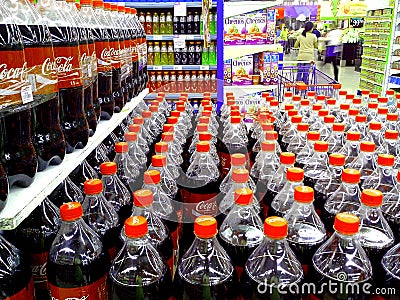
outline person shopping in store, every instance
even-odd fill
[[[285,54],[287,54],[289,53],[288,48],[288,33],[289,35],[288,29],[284,24],[280,35],[280,42],[283,48]]]
[[[311,65],[315,62],[314,55],[315,49],[317,49],[318,45],[317,39],[316,35],[312,33],[314,26],[312,22],[307,22],[301,35],[299,35],[295,44],[294,48],[299,48],[298,57],[297,56],[298,61],[304,61],[304,63],[298,63],[298,68],[297,81],[301,81],[308,85],[309,72]]]
[[[332,29],[327,34],[325,38],[326,44],[325,63],[332,63],[334,71],[334,77],[335,81],[338,81],[339,73],[338,63],[339,63],[342,50],[343,46],[342,41],[343,31],[337,28],[335,23],[332,23],[330,27]]]

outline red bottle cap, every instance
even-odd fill
[[[357,116],[359,114],[359,110],[357,109],[350,109],[349,111],[349,115],[352,116]]]
[[[375,143],[374,142],[366,141],[362,141],[360,144],[360,150],[364,152],[374,152],[376,147]]]
[[[370,91],[368,90],[361,90],[361,94],[364,95],[369,95],[370,93]]]
[[[268,131],[264,134],[266,134],[265,136],[266,140],[270,141],[274,140],[275,142],[278,138],[278,133],[275,131]]]
[[[210,141],[212,137],[211,133],[209,132],[199,132],[199,141]]]
[[[343,90],[340,90],[339,93],[339,95],[343,96],[347,95],[347,91]]]
[[[304,170],[299,168],[288,168],[286,176],[288,181],[299,182],[303,181],[304,177]]]
[[[167,153],[168,151],[168,143],[166,142],[159,142],[155,144],[155,152],[158,153]]]
[[[127,142],[119,142],[115,144],[115,152],[118,153],[124,153],[128,152],[129,148],[129,146]]]
[[[65,221],[73,221],[79,219],[83,214],[82,205],[78,202],[69,202],[62,205],[61,204],[60,211],[60,215],[62,220]]]
[[[155,167],[162,167],[166,165],[166,156],[164,155],[153,155],[152,158],[152,165]]]
[[[328,116],[329,112],[328,110],[322,109],[318,111],[318,115],[321,117],[323,117]]]
[[[177,104],[176,106],[176,110],[181,113],[182,112],[186,111],[185,110],[185,108],[184,104]]]
[[[137,133],[133,132],[126,132],[124,135],[125,141],[128,142],[133,142],[137,141]]]
[[[310,141],[318,141],[320,138],[320,133],[316,131],[309,131],[307,135],[307,139]]]
[[[302,99],[304,100],[301,100],[300,104],[302,105],[300,106],[309,106],[310,104],[310,100],[306,99]]]
[[[288,116],[291,117],[298,115],[298,111],[294,109],[293,110],[289,110],[288,112]]]
[[[188,93],[186,92],[181,92],[180,95],[181,97],[185,97],[188,98]]]
[[[170,116],[172,117],[179,118],[180,116],[180,112],[176,110],[174,110],[170,112]]]
[[[400,98],[400,93],[399,93],[395,95],[396,99],[399,100]]]
[[[327,105],[336,105],[336,99],[331,98],[326,101],[327,103]]]
[[[101,193],[103,189],[102,182],[100,179],[89,179],[84,182],[84,193],[87,195],[93,195]]]
[[[313,202],[314,198],[314,189],[310,187],[306,186],[297,186],[294,191],[294,200],[301,203],[309,203]]]
[[[274,127],[273,123],[272,123],[265,122],[261,124],[261,127],[263,131],[274,131]]]
[[[356,131],[348,131],[347,134],[347,140],[350,141],[359,141],[361,136],[360,132]]]
[[[385,115],[387,115],[388,111],[388,108],[386,107],[378,107],[378,114]]]
[[[239,105],[232,105],[231,108],[231,112],[234,111],[239,111],[240,109]]]
[[[396,140],[397,140],[399,136],[399,132],[395,130],[386,130],[385,133],[385,139]]]
[[[361,203],[362,203],[367,206],[374,207],[378,207],[382,205],[383,199],[383,195],[381,191],[372,189],[366,189],[362,191],[361,198]]]
[[[150,112],[154,113],[158,112],[158,106],[152,105],[150,105],[149,108]]]
[[[210,120],[210,117],[204,116],[203,116],[199,118],[199,123],[202,123],[209,124]]]
[[[163,127],[163,132],[174,132],[174,124],[164,124]]]
[[[386,97],[379,97],[378,100],[379,103],[388,103],[388,98]]]
[[[138,125],[144,124],[144,120],[143,117],[139,116],[135,116],[137,117],[134,117],[134,124],[140,124]]]
[[[171,132],[163,132],[162,135],[162,141],[167,142],[172,142],[174,139],[174,134]]]
[[[341,123],[334,123],[332,127],[332,130],[336,132],[344,132],[345,128],[345,124]]]
[[[164,92],[158,92],[157,96],[160,97],[165,98],[166,97],[166,93]]]
[[[232,118],[231,116],[231,123],[234,124],[239,124],[241,121],[241,117],[237,116],[233,116]]]
[[[234,182],[241,183],[246,183],[249,179],[249,173],[247,169],[241,168],[242,169],[237,169],[233,170],[232,175],[232,179]]]
[[[210,149],[210,145],[208,141],[201,141],[196,144],[196,151],[199,152],[209,152]]]
[[[365,123],[367,120],[367,116],[365,115],[357,115],[355,119],[355,121],[361,123]]]
[[[291,92],[285,92],[284,95],[285,98],[289,98],[293,97],[293,93]]]
[[[266,96],[268,97],[262,97],[267,101],[265,102],[270,102],[275,100],[275,97],[271,96]]]
[[[344,212],[345,213],[340,213],[336,215],[334,223],[334,228],[338,233],[346,235],[353,235],[358,233],[359,229],[359,224],[360,222],[358,217],[353,214]]]
[[[382,128],[382,124],[379,122],[370,122],[369,126],[370,130],[376,130],[380,131]]]
[[[299,123],[297,126],[297,130],[301,132],[305,132],[309,130],[309,124],[305,123]]]
[[[251,204],[253,201],[253,193],[251,189],[247,188],[238,188],[240,189],[236,189],[234,193],[234,199],[236,204],[245,206]]]
[[[315,103],[312,107],[313,112],[314,111],[318,111],[322,109],[322,105],[318,103],[316,105]]]
[[[147,184],[159,184],[161,180],[161,176],[159,171],[157,170],[149,170],[144,172],[144,183]]]
[[[351,169],[344,169],[342,175],[342,181],[347,183],[354,184],[358,184],[360,181],[361,175],[359,170]]]
[[[297,95],[294,95],[292,98],[293,101],[297,101],[296,102],[301,100],[301,96]]]
[[[378,107],[378,103],[374,102],[369,102],[368,104],[368,108],[371,109],[377,109]]]
[[[393,155],[387,154],[379,154],[378,157],[378,165],[383,166],[388,166],[392,167],[394,165],[395,159]]]
[[[93,3],[93,7],[104,7],[104,5],[103,0],[94,0]]]
[[[116,174],[117,170],[117,164],[114,162],[105,162],[100,165],[100,170],[102,175],[111,175]]]
[[[287,222],[284,218],[273,216],[265,219],[264,224],[264,234],[268,237],[272,239],[281,239],[286,237],[288,232],[288,224]]]
[[[129,126],[129,130],[130,132],[134,132],[136,133],[140,132],[140,125],[136,124],[130,124]]]
[[[298,124],[302,122],[302,117],[300,115],[296,115],[291,118],[291,122],[294,124]]]
[[[241,166],[246,164],[246,156],[244,154],[238,153],[236,153],[231,155],[231,164],[235,166]]]
[[[211,115],[211,111],[203,110],[202,112],[202,116],[205,116],[210,117]]]
[[[165,97],[166,96],[156,96],[155,101],[157,101],[159,103],[163,101],[164,101]]]
[[[387,120],[390,121],[398,121],[398,114],[394,113],[388,113],[387,116]]]
[[[394,90],[387,90],[386,93],[386,95],[391,96],[392,96],[396,93],[395,92]]]
[[[360,98],[354,98],[352,102],[353,104],[358,105],[362,103],[362,99]]]
[[[324,96],[326,95],[317,95],[316,99],[318,100],[316,101],[324,101],[326,97]]]
[[[82,5],[92,5],[93,1],[91,0],[81,0],[80,3]]]
[[[211,93],[209,92],[204,92],[203,94],[203,98],[207,97],[211,97]]]
[[[240,117],[240,111],[238,110],[231,110],[230,115],[232,117]]]
[[[292,104],[285,104],[284,110],[287,111],[293,110],[294,109],[294,105]]]
[[[346,95],[346,100],[350,100],[354,99],[355,95],[349,94]]]
[[[329,155],[329,164],[333,166],[345,166],[346,156],[340,153],[333,153]]]
[[[271,101],[270,104],[271,107],[275,107],[279,106],[279,101],[273,100],[275,101]]]
[[[168,123],[171,124],[177,124],[178,122],[178,118],[176,117],[170,116],[172,117],[168,117]]]
[[[134,205],[137,207],[147,207],[153,204],[153,194],[151,190],[143,189],[139,189],[141,190],[138,190],[133,193],[134,199]]]
[[[118,12],[125,12],[125,7],[123,6],[118,6],[117,8]]]
[[[350,104],[346,103],[342,103],[341,105],[340,103],[340,109],[343,110],[349,110],[350,108]]]
[[[307,93],[307,97],[315,97],[316,93],[315,91],[308,91]]]
[[[228,97],[227,101],[227,105],[230,106],[235,105],[235,99],[233,98],[234,99],[229,99]]]
[[[325,141],[316,141],[314,144],[314,150],[318,152],[327,152],[329,148],[329,144]]]
[[[200,132],[204,132],[208,131],[208,124],[204,123],[198,123],[197,126],[197,131]]]
[[[378,99],[379,98],[379,94],[377,93],[370,93],[369,96],[371,99]]]
[[[154,106],[158,108],[159,104],[162,100],[162,98],[158,100],[157,99],[155,100],[150,101],[150,103],[153,107]]]
[[[194,227],[194,231],[195,235],[199,238],[206,239],[214,237],[217,233],[218,232],[217,227],[217,222],[215,218],[211,216],[200,216],[195,219]]]
[[[294,153],[286,152],[282,152],[280,156],[280,163],[283,164],[294,164],[295,162],[295,155]]]
[[[328,115],[324,117],[324,123],[333,124],[335,121],[335,117],[332,115]]]
[[[152,114],[152,112],[148,110],[144,110],[143,112],[142,110],[142,117],[145,118],[151,118]]]
[[[267,141],[263,141],[262,144],[262,151],[275,151],[275,142]]]
[[[108,2],[104,2],[104,9],[109,10],[111,9],[111,4]]]
[[[125,235],[129,238],[140,238],[144,236],[148,233],[148,226],[147,219],[143,216],[132,216],[127,219],[126,219],[124,223],[124,227]]]

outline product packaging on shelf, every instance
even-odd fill
[[[238,58],[232,60],[232,85],[252,85],[253,65],[253,55],[249,55]]]
[[[230,18],[226,18],[224,21],[224,44],[227,45],[243,45],[245,44],[246,36],[246,18],[243,14],[239,16],[232,17]]]
[[[224,62],[224,84],[225,86],[229,86],[232,85],[232,60],[230,59],[225,61]]]
[[[276,18],[276,14],[275,9],[271,9],[267,10],[267,20],[266,39],[266,43],[269,44],[274,44],[275,42],[275,38],[276,32],[275,28]]]
[[[267,14],[262,9],[261,11],[253,12],[246,14],[246,40],[245,45],[261,45],[266,44],[267,21]]]
[[[279,55],[280,54],[276,53],[265,52],[263,61],[264,61],[263,65],[264,73],[264,84],[270,85],[277,84],[278,80],[278,73]]]

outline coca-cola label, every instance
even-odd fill
[[[48,257],[48,252],[44,252],[44,253],[35,254],[31,254],[30,257],[30,264],[33,277],[34,284],[35,286],[35,290],[48,290],[47,273],[47,269],[46,269]]]
[[[91,59],[91,69],[92,77],[96,77],[98,73],[97,66],[97,62],[96,51],[95,44],[93,43],[89,43],[88,48],[89,46],[89,51]]]
[[[108,49],[104,48],[101,53],[101,55],[102,59],[107,61],[111,63],[112,67],[117,69],[121,68],[121,52],[120,45],[119,41],[110,41],[109,45],[111,46]]]
[[[54,59],[54,55],[52,47],[35,47],[33,48],[29,47],[24,49],[27,64],[28,68],[28,79],[32,89],[33,94],[36,95],[49,94],[58,92],[58,85],[57,66]]]
[[[24,52],[21,50],[17,50],[13,51],[0,51],[0,108],[2,108],[11,105],[21,104],[22,100],[21,90],[23,87],[28,85],[27,77],[28,73],[28,67],[25,61]]]
[[[55,286],[49,283],[51,298],[53,300],[107,300],[107,275],[102,277],[102,278],[91,284],[86,286],[74,288],[63,288]]]
[[[185,222],[192,221],[196,218],[203,215],[215,216],[218,214],[217,193],[203,194],[192,193],[185,189],[181,191],[184,201],[184,206],[183,217]]]
[[[98,43],[96,40],[95,45],[97,61],[97,68],[98,72],[106,72],[111,70],[112,68],[111,64],[108,58],[103,55],[108,52],[108,50],[110,46],[108,42],[99,41]]]
[[[81,56],[80,57],[80,61],[82,72],[82,78],[85,85],[89,85],[92,76],[91,67],[91,61],[92,59],[89,53],[89,50],[86,44],[80,44],[79,47]]]
[[[132,39],[132,51],[131,49],[132,56],[132,60],[133,62],[137,62],[138,60],[139,55],[138,52],[138,39],[134,39],[133,41]]]
[[[80,52],[78,46],[64,47],[54,47],[55,62],[56,62],[58,78],[59,82],[59,88],[69,88],[78,87],[83,85],[82,75],[82,71],[80,63]]]
[[[34,294],[34,286],[32,278],[31,279],[27,286],[15,294],[11,296],[4,299],[5,300],[33,300],[35,299]]]

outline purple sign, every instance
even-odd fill
[[[303,15],[311,21],[315,21],[317,20],[318,12],[318,5],[309,5],[305,6],[299,5],[295,5],[293,6],[285,6],[284,9],[285,13],[285,17],[293,18],[297,18],[301,15]]]

